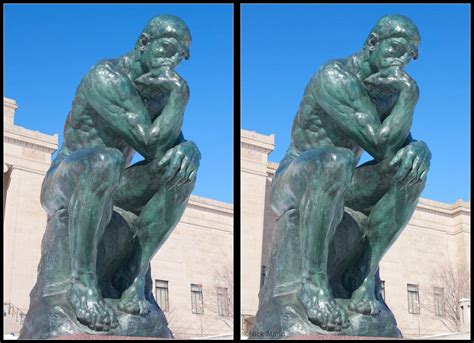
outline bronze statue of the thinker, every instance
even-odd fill
[[[174,70],[183,58],[188,60],[191,37],[189,29],[180,18],[170,15],[161,15],[151,19],[141,34],[133,50],[118,59],[103,60],[92,67],[79,84],[64,129],[64,141],[42,184],[41,202],[48,214],[48,224],[42,245],[42,256],[38,269],[38,280],[31,294],[30,308],[19,338],[46,338],[73,333],[172,337],[165,318],[151,293],[152,285],[149,262],[179,221],[194,187],[201,153],[193,142],[185,140],[181,131],[184,112],[189,96],[188,83]],[[143,161],[129,165],[136,151],[144,157]]]
[[[378,271],[379,262],[407,224],[415,209],[419,197],[425,186],[431,155],[426,143],[412,139],[410,131],[419,94],[417,83],[402,69],[413,59],[417,59],[420,37],[417,27],[409,18],[399,15],[388,15],[381,18],[372,29],[361,51],[347,58],[332,60],[321,66],[306,86],[302,100],[291,129],[291,143],[275,174],[272,184],[272,208],[279,217],[274,232],[267,278],[260,294],[260,304],[250,338],[274,338],[308,334],[333,334],[365,336],[400,336],[395,319],[380,295]],[[357,167],[363,151],[368,152],[374,159]]]

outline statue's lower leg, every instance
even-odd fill
[[[404,229],[415,210],[419,196],[424,187],[424,183],[408,187],[400,187],[396,185],[392,185],[388,192],[384,195],[374,207],[369,216],[369,221],[367,234],[368,244],[368,249],[365,249],[361,259],[359,268],[362,268],[367,271],[367,275],[364,279],[363,283],[353,292],[349,306],[349,309],[359,313],[374,315],[381,311],[381,304],[376,300],[375,291],[375,277],[380,261],[389,248],[396,240]]]
[[[68,297],[79,322],[94,330],[105,331],[119,324],[112,310],[103,300],[99,290],[96,272],[97,246],[104,229],[111,217],[112,209],[112,193],[114,181],[109,182],[105,181],[98,185],[90,184],[88,180],[83,180],[79,184],[71,198],[68,208],[69,216],[69,236],[71,251],[71,263],[72,275],[71,286],[68,292]]]
[[[181,217],[187,204],[189,197],[194,186],[194,182],[185,185],[170,189],[163,187],[153,196],[140,213],[137,235],[137,243],[130,262],[129,268],[135,276],[133,282],[122,294],[118,306],[119,310],[132,314],[138,314],[143,315],[150,311],[148,302],[145,297],[145,278],[151,259],[169,236]]]
[[[303,266],[303,282],[302,287],[298,293],[299,298],[305,308],[310,321],[326,330],[340,330],[350,324],[346,312],[334,299],[330,289],[327,270],[329,242],[334,234],[336,228],[342,218],[344,206],[344,192],[351,175],[342,175],[341,180],[332,180],[326,183],[318,174],[318,179],[313,181],[303,197],[300,208],[300,226],[302,238]],[[351,174],[345,171],[341,174]]]

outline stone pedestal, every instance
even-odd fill
[[[114,340],[112,341],[119,340],[157,340],[164,339],[166,338],[148,337],[138,337],[126,336],[96,335],[78,334],[74,334],[72,335],[59,336],[51,339],[54,340],[82,340],[86,341],[95,340]]]
[[[403,339],[401,338],[380,337],[360,336],[352,336],[330,335],[314,335],[308,334],[310,335],[294,336],[286,338],[288,340],[351,340],[349,341],[356,340],[394,340]]]

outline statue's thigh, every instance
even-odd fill
[[[175,203],[179,204],[187,199],[191,193],[195,184],[195,180],[177,187],[172,187],[163,181],[162,177],[168,170],[169,166],[158,167],[159,160],[149,162],[140,162],[127,168],[121,178],[114,196],[114,205],[139,215],[143,209],[157,193],[161,192],[166,198],[165,204],[171,207]]]
[[[345,197],[345,206],[358,211],[368,214],[381,198],[388,192],[394,181],[393,180],[396,170],[389,166],[389,161],[385,161],[379,162],[372,160],[360,166],[356,169],[349,188]]]
[[[273,182],[272,187],[272,208],[279,216],[291,209],[299,208],[301,200],[307,191],[322,192],[329,188],[340,187],[346,187],[355,167],[355,158],[353,153],[349,150],[344,148],[328,147],[322,147],[314,149],[307,150],[292,161],[279,175]]]
[[[111,148],[87,148],[77,150],[73,152],[60,162],[57,167],[49,171],[42,185],[41,201],[43,206],[50,215],[60,209],[67,208],[71,198],[75,192],[80,192],[82,188],[85,192],[103,189],[105,185],[117,183],[120,177],[120,173],[124,163],[122,155],[119,150]]]

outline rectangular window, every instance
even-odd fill
[[[408,284],[407,283],[408,299],[408,313],[413,314],[420,314],[420,309],[419,292],[418,285]]]
[[[160,280],[155,280],[155,282],[156,300],[159,306],[162,310],[163,311],[169,311],[169,300],[168,285],[168,281]]]
[[[381,280],[380,285],[380,294],[382,298],[385,302],[386,299],[385,298],[385,281]]]
[[[227,288],[219,287],[217,289],[217,295],[218,315],[221,316],[226,316],[229,314],[228,309],[228,300],[227,302],[228,297]]]
[[[435,315],[438,316],[444,316],[445,314],[445,308],[444,293],[444,289],[439,287],[434,287],[433,291],[434,293],[434,299]]]
[[[262,288],[265,282],[266,272],[266,266],[261,266],[261,275],[260,284],[260,288]]]
[[[203,300],[202,285],[192,284],[191,285],[191,295],[192,309],[192,313],[197,314],[202,314],[204,313],[203,304]]]

